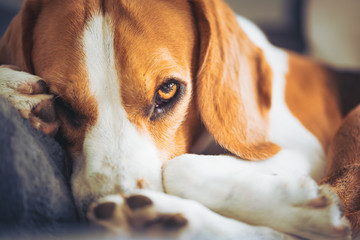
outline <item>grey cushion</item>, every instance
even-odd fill
[[[54,139],[43,134],[32,127],[27,120],[22,119],[16,110],[12,108],[6,100],[0,98],[0,235],[12,232],[19,232],[19,229],[25,229],[33,231],[51,231],[65,224],[70,224],[78,221],[78,217],[70,190],[69,181],[69,169],[66,156],[63,150]]]

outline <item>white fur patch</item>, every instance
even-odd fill
[[[21,85],[27,85],[36,84],[37,80],[38,81],[42,79],[39,77],[25,72],[14,70],[5,66],[0,66],[0,96],[8,100],[12,105],[12,106],[18,110],[27,110],[30,112],[32,108],[38,105],[41,101],[51,99],[52,97],[51,95],[41,94],[37,94],[33,95],[29,94],[23,94],[18,91],[18,87]]]
[[[338,206],[339,200],[329,186],[323,186],[319,188],[315,181],[309,177],[320,178],[325,168],[324,153],[318,140],[292,115],[287,106],[284,98],[285,84],[285,75],[288,70],[287,56],[285,52],[272,46],[258,28],[248,20],[238,17],[240,24],[253,42],[262,49],[273,71],[273,87],[272,106],[270,114],[270,140],[274,142],[283,148],[278,154],[266,160],[253,162],[243,160],[230,156],[182,155],[166,163],[163,168],[163,175],[164,187],[167,193],[198,201],[216,212],[229,217],[252,224],[264,225],[278,230],[311,239],[346,239],[348,223],[342,216]],[[324,200],[322,207],[313,207],[311,203]],[[345,231],[339,232],[338,228]],[[199,149],[205,149],[201,145]]]
[[[285,87],[286,81],[285,76],[288,71],[288,57],[286,52],[270,44],[264,35],[255,24],[242,17],[238,16],[237,18],[240,25],[247,35],[258,47],[262,49],[265,56],[272,70],[273,75],[272,90],[272,103],[270,113],[270,140],[284,149],[297,151],[297,156],[292,159],[285,159],[282,161],[277,161],[276,165],[273,165],[274,169],[283,170],[286,172],[293,171],[312,176],[314,179],[318,180],[323,176],[325,168],[325,155],[321,145],[317,138],[307,130],[295,116],[291,114],[285,101]]]
[[[338,206],[339,200],[336,195],[327,184],[320,187],[309,177],[291,172],[276,174],[272,173],[274,162],[281,162],[285,159],[290,161],[297,156],[294,151],[284,150],[271,159],[264,160],[265,166],[259,162],[243,161],[232,156],[219,155],[215,156],[186,154],[165,163],[163,170],[164,187],[167,193],[197,201],[214,211],[228,217],[251,224],[271,227],[276,230],[289,233],[309,239],[346,239],[349,233],[347,230],[349,225],[346,219],[342,217],[341,212]],[[320,202],[324,205],[320,207],[312,206],[311,202]]]
[[[144,180],[146,186],[151,189],[161,190],[161,162],[156,148],[149,138],[141,134],[134,125],[130,123],[121,102],[119,78],[116,69],[116,62],[114,52],[114,38],[112,22],[109,16],[94,16],[87,24],[84,33],[83,43],[90,88],[97,101],[98,107],[98,116],[96,124],[90,128],[85,137],[83,149],[83,155],[78,157],[75,162],[72,181],[74,194],[78,206],[85,201],[112,193],[129,193],[136,189],[138,180]]]
[[[122,196],[118,195],[105,197],[98,202],[99,204],[104,203],[114,203],[115,207],[113,218],[107,219],[97,219],[92,210],[88,213],[91,221],[107,228],[118,234],[122,238],[159,239],[221,239],[232,240],[243,239],[252,240],[265,239],[269,240],[288,239],[293,239],[286,235],[265,227],[253,226],[227,218],[215,213],[198,203],[194,201],[184,199],[159,192],[146,190],[142,190],[137,193],[152,200],[152,205],[130,212]],[[170,222],[166,223],[158,220],[164,215],[169,218],[180,214],[188,223],[179,230],[175,229],[164,231],[162,227],[166,227]],[[146,235],[142,235],[139,229],[130,227],[133,225],[142,226],[146,226]]]

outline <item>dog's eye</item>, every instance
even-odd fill
[[[172,82],[169,82],[162,85],[157,92],[157,95],[155,101],[155,107],[159,107],[164,104],[168,103],[176,94],[178,90],[178,86],[176,83]]]
[[[170,80],[160,86],[156,92],[154,98],[154,104],[152,108],[150,119],[154,120],[160,117],[170,110],[175,106],[175,104],[183,94],[185,90],[185,84],[178,81],[174,79],[170,79]]]

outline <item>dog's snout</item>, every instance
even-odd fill
[[[86,212],[91,202],[105,196],[115,194],[131,194],[135,192],[139,189],[149,189],[162,191],[161,168],[162,164],[157,150],[151,139],[141,133],[125,118],[121,120],[121,124],[113,119],[109,119],[99,118],[97,124],[91,128],[85,137],[83,148],[83,153],[76,158],[73,165],[72,188],[77,205],[82,212]],[[109,124],[115,128],[113,129],[107,129]],[[119,134],[114,134],[114,132],[120,132]],[[109,142],[109,139],[114,140]],[[120,129],[118,131],[113,130]]]

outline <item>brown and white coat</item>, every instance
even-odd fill
[[[331,72],[316,62],[272,46],[258,28],[246,19],[237,16],[220,0],[182,0],[166,1],[150,0],[146,2],[105,0],[80,1],[28,0],[0,42],[0,92],[0,96],[7,98],[37,128],[45,132],[55,134],[73,157],[72,189],[79,210],[86,210],[90,202],[110,194],[138,194],[152,203],[151,209],[140,214],[129,211],[124,197],[120,195],[106,197],[90,209],[89,218],[116,231],[130,233],[133,222],[165,215],[181,213],[186,226],[181,233],[180,237],[221,237],[229,239],[267,239],[292,238],[278,232],[284,232],[311,239],[343,239],[349,236],[349,224],[342,214],[337,197],[327,185],[319,187],[315,182],[324,176],[326,150],[342,119],[338,99]],[[170,81],[178,87],[174,99],[164,105],[157,103],[157,92]],[[215,141],[231,155],[201,155]],[[94,209],[99,209],[111,202],[112,213],[102,220]],[[53,95],[56,115],[45,121],[43,115],[51,115]],[[20,67],[19,71],[4,64]],[[252,226],[247,224],[265,226],[270,228]]]

